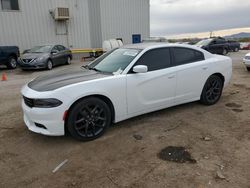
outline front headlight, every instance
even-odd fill
[[[63,103],[60,100],[51,98],[49,99],[33,99],[33,107],[40,108],[51,108],[60,106]]]
[[[36,61],[42,61],[47,57],[43,56],[38,58],[37,57]]]

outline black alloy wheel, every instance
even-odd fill
[[[205,104],[206,105],[212,105],[218,102],[221,96],[223,88],[223,81],[220,77],[216,75],[213,75],[209,77],[209,78],[206,82],[201,95],[201,100],[200,98],[201,103]]]
[[[76,103],[69,112],[69,115],[67,121],[67,126],[69,131],[74,138],[84,141],[88,141],[93,140],[101,136],[109,126],[111,123],[111,112],[109,107],[105,102],[98,98],[94,97],[90,97],[82,100]]]

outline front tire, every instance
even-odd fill
[[[69,56],[68,55],[66,64],[69,65],[71,64],[71,57]]]
[[[250,71],[250,67],[246,67],[248,71]]]
[[[219,100],[222,94],[223,89],[223,85],[224,85],[223,81],[220,77],[216,75],[211,75],[206,82],[201,95],[200,102],[203,104],[207,105],[211,105],[216,104]]]
[[[15,57],[10,57],[8,61],[7,67],[11,69],[15,69],[17,66],[17,61]]]
[[[89,97],[91,98],[86,98],[78,102],[70,109],[66,125],[71,135],[75,138],[82,141],[88,141],[93,140],[103,135],[107,128],[110,126],[111,122],[111,112],[109,107],[105,102],[98,98],[94,97]]]
[[[47,68],[48,70],[52,70],[53,66],[53,64],[51,60],[48,60],[47,64]]]

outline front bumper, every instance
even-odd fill
[[[65,123],[63,119],[64,114],[68,107],[63,103],[63,104],[57,107],[53,108],[31,108],[25,104],[24,100],[22,99],[23,118],[26,125],[30,131],[41,134],[51,136],[61,136],[65,134],[64,123]],[[62,97],[58,96],[57,97],[55,93],[51,92],[38,92],[31,89],[27,86],[27,85],[23,87],[22,91],[22,95],[26,97],[33,98],[37,98],[38,95],[40,98],[44,98],[51,97],[48,95],[52,95],[56,98],[60,98],[61,102],[62,101],[67,101],[64,96]]]
[[[243,60],[244,64],[248,67],[250,67],[250,59],[248,59],[244,58]]]
[[[39,62],[25,63],[21,58],[18,63],[20,64],[18,65],[22,68],[20,69],[26,70],[41,69],[45,69],[46,67],[46,62]]]
[[[64,129],[64,125],[63,116],[64,112],[57,108],[51,109],[30,108],[22,101],[23,117],[26,125],[30,131],[41,134],[51,136],[61,136],[65,134]],[[41,125],[45,127],[43,127],[39,126]]]

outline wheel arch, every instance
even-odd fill
[[[219,72],[215,73],[209,76],[209,77],[214,76],[218,76],[221,80],[222,78],[223,84],[223,86],[225,82],[225,78],[222,73],[217,73]],[[208,79],[209,79],[209,78],[208,77]]]
[[[53,63],[53,61],[51,57],[50,56],[47,60],[47,62],[50,61]]]
[[[9,58],[12,57],[16,58],[14,59],[17,60],[17,55],[15,53],[11,53],[9,56]]]
[[[200,93],[200,97],[202,94],[202,92],[207,82],[211,76],[217,76],[222,79],[223,83],[223,87],[224,86],[225,80],[225,78],[222,73],[217,72],[212,74],[206,79],[206,80],[204,84]]]
[[[71,54],[69,54],[68,57],[70,57],[71,61],[73,59],[73,55]]]
[[[91,94],[93,95],[88,95],[80,98],[76,100],[76,101],[71,104],[67,112],[68,112],[64,122],[65,130],[67,129],[66,126],[67,128],[66,124],[68,116],[68,114],[74,105],[78,103],[79,101],[92,97],[98,98],[105,102],[109,107],[111,111],[111,122],[114,122],[115,120],[115,109],[112,101],[111,100],[111,99],[104,95],[98,94]]]

